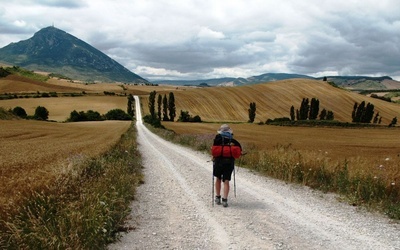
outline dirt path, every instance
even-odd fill
[[[137,122],[139,148],[143,157],[145,184],[138,188],[138,200],[132,203],[132,219],[129,223],[137,229],[123,235],[119,243],[111,245],[109,249],[400,249],[400,226],[381,216],[360,211],[353,207],[337,202],[334,196],[313,191],[307,188],[290,185],[271,179],[259,176],[245,169],[237,168],[236,176],[237,198],[234,197],[232,182],[228,209],[218,205],[212,206],[211,192],[212,182],[211,165],[209,156],[168,142],[151,133],[142,125],[141,118]]]

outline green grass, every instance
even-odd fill
[[[134,127],[132,126],[113,149],[100,157],[87,159],[77,156],[53,184],[40,190],[34,190],[16,207],[8,207],[4,214],[0,216],[0,249],[105,249],[106,245],[118,239],[118,233],[123,228],[126,217],[130,212],[129,206],[134,197],[135,189],[143,180],[141,169],[141,159],[136,147],[136,132]]]
[[[12,66],[14,67],[7,67],[5,70],[13,74],[23,76],[31,79],[34,80],[45,82],[46,81],[50,78],[49,77],[44,75],[38,74],[33,72],[17,66]]]

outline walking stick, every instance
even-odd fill
[[[234,180],[234,196],[236,199],[236,182],[235,177],[236,169],[234,165],[234,170],[233,174]],[[248,153],[242,153],[240,158],[239,159],[239,165],[241,165],[242,161],[242,156],[246,155]]]
[[[234,165],[234,196],[236,199],[236,186],[235,175],[236,169]]]
[[[214,177],[213,172],[212,170],[212,205],[214,208]],[[215,165],[214,167],[214,161],[213,164],[213,170],[214,170]]]

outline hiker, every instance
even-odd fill
[[[215,190],[216,194],[215,199],[215,203],[219,205],[228,206],[228,197],[232,172],[234,171],[234,167],[235,159],[240,157],[242,148],[240,144],[237,140],[233,139],[233,132],[231,128],[227,124],[223,124],[217,132],[217,135],[215,136],[212,148],[213,164],[213,174],[216,178],[215,183]],[[223,182],[223,193],[221,198],[221,186]]]

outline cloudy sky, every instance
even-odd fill
[[[0,4],[0,47],[32,37],[34,33],[45,27],[52,25],[69,33],[97,48],[135,73],[149,80],[166,79],[203,79],[225,77],[248,77],[265,73],[297,73],[315,76],[336,75],[362,75],[377,76],[388,75],[400,81],[400,5],[399,0],[225,0],[6,0]]]

